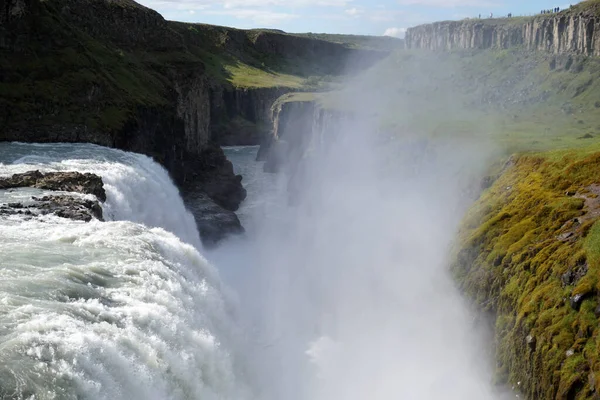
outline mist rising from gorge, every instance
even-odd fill
[[[317,400],[322,399],[491,399],[496,398],[491,386],[490,355],[491,343],[451,280],[448,270],[450,247],[459,222],[478,189],[494,147],[480,136],[425,135],[417,130],[384,127],[385,113],[394,108],[393,120],[410,119],[409,108],[397,101],[399,91],[392,91],[396,99],[388,99],[374,86],[370,92],[361,77],[354,77],[340,93],[329,95],[327,107],[346,110],[342,113],[325,110],[308,125],[326,124],[328,128],[321,132],[317,127],[307,146],[281,166],[279,175],[269,177],[268,191],[259,194],[269,200],[249,211],[247,238],[231,240],[212,255],[227,281],[237,292],[239,312],[250,340],[242,346],[248,371],[261,399]],[[425,86],[427,77],[415,74],[411,87],[422,80]],[[449,93],[438,93],[437,103],[453,96]]]

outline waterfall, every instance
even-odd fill
[[[0,148],[0,176],[33,170],[94,172],[103,178],[107,195],[103,208],[107,222],[94,221],[85,223],[52,216],[42,216],[28,219],[18,216],[0,216],[0,399],[243,399],[248,397],[248,388],[242,383],[244,372],[236,360],[235,347],[237,333],[231,309],[216,271],[199,251],[201,246],[193,218],[186,210],[176,188],[163,168],[147,157],[92,145],[57,144],[47,145],[1,143]],[[28,192],[18,189],[4,194],[3,201],[22,198]]]

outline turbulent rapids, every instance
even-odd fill
[[[464,192],[477,177],[486,155],[473,151],[473,143],[432,147],[403,143],[380,145],[357,133],[312,155],[309,162],[277,175],[266,175],[255,159],[257,148],[231,148],[226,151],[244,180],[249,196],[239,213],[248,234],[231,238],[215,250],[203,250],[194,221],[165,170],[147,157],[91,145],[0,144],[0,177],[33,170],[90,172],[102,177],[106,194],[102,221],[81,222],[50,215],[32,217],[15,214],[0,216],[0,399],[82,399],[365,400],[414,399],[489,400],[497,397],[487,383],[489,379],[482,336],[445,271],[448,246],[465,204]],[[1,203],[22,202],[28,197],[49,194],[45,190],[24,188],[0,191]]]
[[[17,215],[2,217],[0,223],[0,399],[245,399],[242,387],[236,379],[236,365],[230,347],[234,341],[235,329],[216,273],[199,251],[201,246],[193,218],[186,210],[177,190],[164,169],[147,157],[90,145],[46,145],[0,144],[0,177],[31,170],[94,172],[102,177],[108,198],[103,205],[106,222],[94,221],[86,223],[50,216],[26,219]],[[26,189],[16,189],[2,195],[2,202],[19,201],[32,193]]]

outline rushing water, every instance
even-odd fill
[[[31,170],[92,172],[102,176],[108,196],[103,208],[107,222],[77,222],[47,215],[28,219],[18,215],[0,217],[0,399],[99,399],[364,400],[412,399],[488,400],[495,397],[488,385],[480,334],[475,332],[471,317],[445,272],[447,249],[464,206],[461,193],[466,183],[476,177],[482,155],[467,146],[452,153],[447,147],[426,156],[409,148],[410,164],[401,158],[402,148],[388,146],[382,155],[369,152],[369,143],[350,142],[333,147],[336,151],[315,157],[291,203],[287,176],[266,174],[255,160],[257,147],[233,147],[225,150],[242,176],[249,196],[239,212],[248,234],[232,238],[211,253],[203,250],[193,221],[165,170],[147,157],[91,145],[0,144],[0,176]],[[44,191],[22,189],[0,192],[0,202],[23,201]]]
[[[25,220],[20,215],[0,219],[0,399],[244,399],[246,395],[239,379],[233,352],[235,328],[216,272],[199,252],[200,244],[194,222],[165,170],[147,157],[90,145],[37,145],[0,143],[0,176],[29,170],[93,172],[102,176],[107,194],[104,212],[107,222],[78,222],[50,216]],[[2,201],[19,201],[31,193],[20,189],[4,193]]]

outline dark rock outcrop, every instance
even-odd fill
[[[188,161],[190,162],[186,164],[190,171],[186,173],[194,179],[188,179],[182,186],[184,197],[186,192],[192,192],[203,191],[216,203],[227,210],[234,211],[238,210],[239,204],[246,198],[246,191],[241,184],[242,176],[234,174],[233,166],[219,147],[210,145],[204,150],[197,159]]]
[[[218,86],[211,89],[211,104],[210,127],[211,139],[218,144],[226,146],[233,145],[260,145],[268,135],[272,124],[272,106],[277,99],[293,89],[287,88],[229,88],[222,86]]]
[[[26,203],[16,203],[0,204],[0,215],[21,215],[32,218],[36,216],[52,214],[57,216],[74,220],[88,222],[94,219],[103,220],[103,213],[99,201],[106,202],[106,195],[101,178],[95,174],[74,172],[56,172],[42,173],[38,171],[31,171],[21,174],[15,174],[10,177],[0,178],[0,190],[16,190],[20,188],[33,188],[54,191],[60,191],[94,195],[98,200],[90,200],[67,194],[55,195],[48,195],[41,197],[32,196],[30,201]]]
[[[95,174],[75,172],[54,172],[42,173],[36,170],[20,174],[15,174],[10,177],[4,178],[0,178],[0,189],[9,189],[14,188],[27,187],[57,191],[77,192],[84,194],[91,194],[97,197],[102,202],[106,201],[106,195],[101,178]]]
[[[194,191],[189,189],[184,195],[184,201],[187,207],[194,216],[203,244],[207,247],[213,247],[228,236],[234,234],[242,234],[244,230],[237,215],[233,212],[225,209],[214,202],[201,190]]]
[[[19,215],[31,218],[36,216],[52,214],[60,217],[79,221],[88,222],[94,219],[103,221],[103,216],[102,209],[98,201],[86,200],[67,195],[61,195],[59,196],[45,196],[40,198],[33,196],[31,204],[16,203],[0,204],[0,216],[15,215]]]

